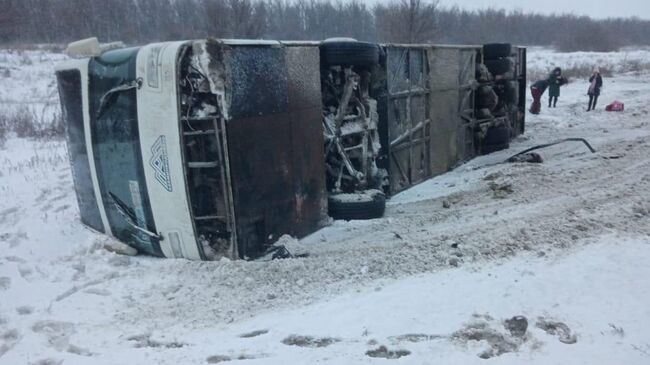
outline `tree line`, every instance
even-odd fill
[[[351,37],[366,41],[391,42],[427,42],[457,44],[478,44],[492,42],[508,42],[525,45],[555,46],[563,50],[614,50],[622,46],[650,44],[650,21],[635,18],[598,20],[574,15],[549,15],[492,9],[471,11],[453,7],[444,7],[436,0],[394,0],[370,6],[359,0],[61,0],[0,0],[0,43],[7,44],[29,43],[64,43],[96,35],[103,42],[119,40],[131,44],[207,37],[300,40],[317,40],[333,37]]]

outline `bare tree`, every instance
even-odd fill
[[[349,36],[360,40],[411,43],[429,42],[475,44],[494,42],[508,42],[526,45],[553,45],[563,50],[615,50],[622,46],[650,45],[650,21],[637,18],[596,20],[569,14],[545,15],[497,9],[465,10],[457,7],[445,8],[438,6],[437,0],[390,0],[371,9],[361,0],[98,0],[0,0],[0,42],[5,44],[18,43],[63,43],[95,35],[103,41],[121,40],[133,44],[158,41],[201,38],[209,36],[224,38],[323,39],[336,36]]]
[[[230,11],[228,15],[230,32],[231,36],[235,37],[250,38],[261,38],[264,34],[266,30],[266,5],[262,1],[248,0],[228,0]]]
[[[582,23],[579,26],[569,37],[563,37],[558,40],[555,45],[560,51],[573,51],[578,50],[585,51],[608,52],[618,50],[621,45],[618,41],[607,32],[603,25],[593,22],[590,20]]]
[[[305,31],[304,14],[305,4],[305,0],[297,0],[293,1],[285,0],[266,0],[267,8],[267,37],[275,39],[306,39],[310,36]]]
[[[228,25],[229,21],[228,17],[229,9],[227,4],[222,0],[202,0],[199,6],[203,6],[204,26],[205,31],[209,36],[216,37],[228,37],[232,36],[228,32]]]
[[[422,43],[435,40],[437,28],[438,6],[438,0],[399,0],[385,5],[379,4],[375,9],[376,25],[380,40],[388,42],[401,43]]]
[[[5,42],[9,41],[18,36],[20,29],[20,23],[21,7],[16,1],[8,0],[0,0],[0,7],[2,10],[0,13],[0,41]]]

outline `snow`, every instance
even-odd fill
[[[528,63],[528,68],[550,70],[557,66],[565,68],[570,68],[585,64],[595,64],[613,71],[614,72],[621,72],[625,71],[624,67],[629,63],[633,62],[650,63],[650,49],[644,48],[625,48],[619,52],[570,52],[568,53],[558,52],[548,48],[534,47],[528,49],[529,56]]]
[[[556,67],[560,67],[566,71],[565,75],[569,76],[571,82],[577,75],[583,77],[590,75],[595,66],[598,66],[603,74],[607,76],[611,73],[618,74],[639,74],[648,72],[650,69],[650,49],[644,48],[639,49],[635,48],[625,48],[618,52],[580,52],[562,53],[546,48],[533,47],[528,50],[528,60],[527,64],[529,77],[532,82],[547,76],[550,71]]]
[[[56,81],[53,72],[53,67],[59,62],[68,58],[64,54],[41,49],[33,50],[0,50],[0,102],[3,112],[13,111],[21,107],[26,108],[38,116],[44,116],[47,121],[51,115],[59,112],[58,95]]]
[[[650,200],[650,180],[649,75],[644,73],[607,76],[597,111],[586,113],[588,82],[578,79],[563,88],[558,107],[527,116],[527,131],[508,150],[477,158],[453,171],[427,181],[392,198],[382,220],[338,222],[301,240],[283,237],[284,244],[310,257],[262,262],[229,261],[207,262],[121,256],[103,249],[108,239],[81,226],[64,143],[10,138],[0,150],[0,364],[204,364],[237,359],[237,364],[330,363],[384,363],[385,359],[369,357],[366,352],[385,346],[389,355],[405,355],[394,362],[428,364],[519,363],[647,364],[650,358],[650,313],[647,304],[650,299]],[[1,112],[24,100],[42,105],[56,104],[56,88],[52,72],[53,62],[65,56],[43,51],[23,51],[32,62],[21,61],[16,52],[0,51],[0,69],[12,67],[0,86]],[[525,148],[567,137],[585,137],[598,151],[593,155],[581,144],[562,144],[541,151],[544,164],[494,164]],[[592,55],[563,55],[544,50],[530,50],[531,70],[545,73],[546,65],[566,58],[589,64]],[[567,344],[536,326],[544,321],[564,323],[577,343]],[[509,333],[504,321],[520,314],[528,319],[527,334],[522,338]],[[616,99],[626,103],[625,113],[606,113],[603,106]],[[613,61],[625,59],[624,52],[611,55]]]
[[[483,362],[476,355],[490,348],[489,341],[466,341],[454,337],[468,328],[485,326],[481,333],[495,332],[510,337],[502,322],[516,315],[524,315],[530,321],[526,338],[517,343],[517,352],[503,354],[498,360],[504,364],[548,364],[559,358],[565,363],[587,364],[612,363],[640,364],[647,361],[647,324],[637,316],[648,311],[639,297],[650,295],[645,275],[650,274],[648,265],[650,241],[647,237],[625,238],[610,235],[564,257],[550,259],[527,255],[500,265],[492,264],[470,265],[433,274],[420,275],[346,294],[327,302],[315,304],[300,310],[286,310],[262,315],[230,326],[217,334],[208,331],[195,333],[190,338],[197,343],[219,344],[212,354],[235,358],[241,354],[268,359],[269,363],[326,363],[331,364],[367,362],[366,352],[384,344],[389,350],[406,350],[410,352],[408,362],[469,364]],[[577,344],[565,344],[536,326],[540,318],[550,321],[561,321],[567,324],[577,339]],[[287,347],[281,344],[283,339],[295,334],[339,340],[330,346],[316,349]],[[241,334],[257,330],[269,332],[253,338],[238,338]]]

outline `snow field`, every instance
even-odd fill
[[[586,113],[588,83],[581,78],[564,87],[556,109],[543,108],[540,116],[527,115],[527,133],[513,142],[510,149],[476,159],[448,173],[425,182],[391,199],[384,219],[337,223],[301,240],[282,238],[292,249],[310,253],[308,258],[262,262],[227,261],[209,262],[118,256],[101,248],[107,239],[81,226],[63,141],[37,141],[10,137],[0,151],[0,364],[202,364],[235,361],[239,364],[328,363],[334,364],[377,363],[388,361],[425,364],[452,364],[493,363],[647,364],[650,355],[648,262],[650,254],[650,181],[649,74],[607,76],[597,111]],[[27,53],[32,65],[1,51],[0,67],[14,67],[0,87],[0,109],[24,100],[56,105],[56,87],[50,65],[63,56],[42,51]],[[492,164],[530,146],[568,137],[584,137],[598,150],[594,155],[580,144],[563,144],[541,151],[544,164]],[[567,58],[590,64],[592,55],[559,54],[533,49],[529,54],[530,68],[545,71],[549,63]],[[528,322],[524,336],[506,329],[506,320],[524,315]],[[616,99],[627,104],[624,113],[606,113],[603,106]],[[625,56],[613,53],[614,61]]]

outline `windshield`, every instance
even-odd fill
[[[137,114],[136,87],[124,87],[135,84],[135,67],[137,48],[108,52],[99,58],[91,59],[89,66],[89,100],[93,146],[97,175],[110,227],[114,236],[123,241],[129,243],[141,251],[156,255],[162,255],[157,237],[146,232],[157,232],[152,215],[144,174],[140,145]],[[111,52],[120,52],[119,57],[109,57]],[[124,212],[132,213],[125,217]]]

